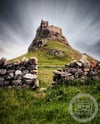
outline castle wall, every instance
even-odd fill
[[[57,33],[62,34],[62,32],[61,28],[54,26],[48,26],[47,29],[51,31],[52,32],[53,32]]]
[[[53,25],[49,25],[49,22],[47,21],[41,20],[41,23],[37,30],[35,37],[35,39],[34,39],[29,47],[29,50],[27,51],[32,51],[36,49],[36,48],[40,48],[40,46],[43,46],[45,44],[44,39],[48,39],[45,41],[53,40],[57,40],[62,42],[68,45],[69,47],[70,45],[69,46],[68,42],[65,37],[64,37],[62,33],[62,29],[58,27]],[[41,45],[41,41],[43,39],[42,43]]]
[[[40,26],[43,30],[45,28],[49,30],[49,31],[54,33],[58,33],[62,35],[62,31],[61,28],[51,25],[49,25],[48,21],[41,20],[41,25]]]

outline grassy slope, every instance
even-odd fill
[[[86,86],[78,86],[80,85],[74,86],[63,86],[59,88],[50,90],[47,90],[46,95],[45,97],[36,97],[35,95],[39,93],[39,91],[34,92],[29,89],[0,89],[0,124],[48,124],[81,124],[79,123],[73,119],[71,117],[68,110],[69,103],[73,96],[77,95],[79,93],[89,93],[94,96],[97,100],[98,104],[100,101],[100,94],[99,96],[100,85],[98,81],[98,85]],[[48,43],[48,45],[41,49],[37,51],[26,54],[17,58],[17,59],[21,59],[24,56],[29,57],[33,56],[37,56],[37,57],[39,61],[39,65],[63,65],[69,62],[72,58],[71,59],[72,55],[75,59],[80,59],[80,53],[73,49],[59,42],[53,41],[52,41]],[[39,68],[40,87],[44,87],[48,88],[50,85],[52,78],[52,71],[56,68]],[[52,56],[48,54],[48,50],[52,48],[61,50],[65,52],[65,58],[59,58]],[[90,122],[86,123],[88,124],[99,124],[100,112],[98,112],[97,117]]]
[[[1,89],[0,92],[0,124],[44,124],[81,124],[73,119],[70,115],[68,110],[69,104],[71,99],[79,93],[88,93],[94,96],[99,104],[100,100],[100,96],[99,93],[100,89],[100,85],[98,81],[97,85],[85,86],[63,86],[56,89],[48,90],[45,97],[35,97],[36,92],[34,92],[29,89]],[[99,122],[100,116],[100,111],[98,111],[98,113],[94,119],[90,122],[86,123],[87,124],[100,124],[100,120]],[[37,93],[39,92],[38,90]]]
[[[15,59],[22,59],[24,56],[29,58],[30,57],[35,56],[37,57],[39,61],[39,65],[63,65],[69,62],[71,62],[69,61],[73,58],[74,59],[78,59],[82,56],[81,55],[79,52],[72,48],[58,41],[52,41],[48,42],[46,46],[42,48],[32,52],[30,52],[21,56]],[[51,49],[55,49],[63,51],[65,54],[65,56],[63,57],[56,57],[52,55],[49,54],[49,50]]]
[[[48,42],[46,46],[42,48],[32,52],[30,52],[21,56],[15,59],[20,59],[20,60],[24,57],[30,58],[30,57],[35,56],[39,59],[38,60],[39,65],[47,65],[51,66],[49,65],[53,66],[51,65],[56,66],[63,66],[72,60],[72,58],[75,59],[79,60],[81,56],[81,54],[79,52],[72,48],[58,41],[52,41]],[[39,79],[47,85],[50,85],[52,78],[53,73],[52,73],[55,68],[39,68]],[[64,52],[65,54],[65,56],[63,57],[56,57],[52,55],[49,54],[49,50],[51,49],[56,49]]]
[[[76,50],[66,45],[61,42],[57,41],[51,41],[49,42],[48,42],[46,46],[42,48],[32,52],[30,52],[21,56],[16,58],[16,59],[20,59],[20,60],[24,57],[31,58],[29,57],[35,56],[39,59],[38,60],[39,65],[47,65],[51,66],[49,65],[53,66],[51,65],[56,66],[63,66],[68,63],[73,59],[79,60],[81,57],[81,53],[80,53]],[[39,77],[40,81],[44,82],[45,84],[46,85],[50,85],[52,78],[53,73],[52,73],[55,68],[39,68]],[[52,55],[49,54],[49,50],[51,49],[56,49],[64,52],[65,54],[65,56],[63,57],[56,57]],[[91,57],[88,58],[91,59]]]

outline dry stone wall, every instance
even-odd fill
[[[73,61],[67,65],[66,64],[63,68],[56,70],[53,71],[54,75],[53,74],[52,87],[53,87],[59,84],[60,84],[60,85],[64,83],[64,84],[67,83],[72,82],[70,81],[80,80],[80,84],[88,84],[88,82],[86,81],[91,80],[93,83],[95,79],[96,80],[100,80],[100,62],[94,63],[96,62],[91,62],[91,63],[87,61],[83,63],[82,61],[75,61],[77,60]]]
[[[29,87],[33,89],[35,89],[39,87],[38,73],[38,69],[37,64],[38,64],[37,59],[36,57],[32,57],[29,59],[23,58],[22,61],[17,60],[13,62],[6,61],[8,60],[4,58],[1,58],[0,61],[0,87],[8,87],[10,88],[15,87],[19,88],[20,87],[25,88],[29,88]]]

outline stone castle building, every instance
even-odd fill
[[[67,39],[63,36],[62,31],[63,30],[59,27],[53,25],[49,25],[49,22],[47,21],[41,20],[40,26],[38,28],[36,32],[36,34],[35,39],[34,39],[29,47],[28,51],[31,51],[38,47],[40,47],[45,46],[43,45],[47,43],[47,41],[53,40],[57,40],[62,42],[68,45],[69,47],[70,45],[68,43]]]
[[[41,22],[40,26],[37,30],[36,37],[46,38],[49,37],[53,37],[53,36],[57,37],[57,35],[62,35],[62,29],[58,27],[53,25],[49,25],[49,23],[50,22],[46,21],[41,20]]]
[[[49,23],[50,22],[41,20],[41,25],[40,25],[42,29],[47,29],[51,32],[62,34],[62,29],[56,26],[50,25],[49,27]]]

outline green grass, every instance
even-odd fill
[[[36,92],[29,89],[0,89],[0,124],[44,124],[80,124],[80,123],[76,121],[70,116],[69,111],[68,109],[70,100],[79,93],[88,93],[95,97],[97,101],[99,106],[100,106],[99,101],[100,103],[100,94],[99,96],[100,89],[100,85],[98,81],[97,84],[93,85],[85,86],[66,86],[58,87],[55,89],[48,89],[45,97],[36,97],[35,94],[41,93],[38,91]],[[100,115],[100,111],[99,111],[96,117],[90,122],[86,123],[87,124],[100,124],[99,121]]]
[[[31,58],[29,57],[36,56],[38,58],[39,64],[40,65],[56,65],[60,66],[58,65],[63,65],[71,61],[72,57],[73,59],[77,59],[79,60],[81,56],[81,54],[77,51],[70,47],[60,42],[56,41],[49,41],[46,46],[43,46],[45,47],[39,49],[35,51],[30,52],[21,56],[16,58],[16,59],[20,59],[20,60],[24,57]],[[56,49],[64,52],[65,54],[65,56],[64,57],[60,57],[54,56],[49,54],[49,50],[51,49]],[[15,60],[14,58],[12,61]]]
[[[42,83],[43,84],[44,84],[44,86],[50,86],[51,84],[52,79],[53,75],[53,70],[56,68],[39,68],[39,79]],[[43,82],[44,82],[44,83],[43,83]]]
[[[44,47],[39,49],[35,51],[30,52],[23,55],[12,60],[11,61],[18,59],[20,60],[24,57],[30,58],[30,57],[34,56],[38,58],[38,65],[45,66],[63,66],[68,63],[73,59],[79,60],[81,57],[81,53],[80,53],[76,50],[70,47],[59,41],[55,40],[51,41],[49,41]],[[45,85],[50,85],[52,78],[53,73],[52,72],[57,68],[39,68],[39,77],[40,81],[44,82]],[[65,56],[64,57],[60,57],[54,56],[49,54],[49,50],[51,49],[56,49],[64,52],[65,54]],[[91,57],[88,58],[91,59]]]
[[[55,68],[39,68],[39,73],[40,87],[46,87],[47,89],[46,93],[40,92],[39,90],[35,91],[33,91],[30,89],[0,89],[0,124],[80,124],[80,123],[74,120],[70,115],[68,109],[70,100],[71,100],[73,96],[77,95],[79,93],[89,93],[94,96],[97,99],[98,105],[100,101],[100,97],[99,93],[100,89],[100,85],[98,81],[97,84],[93,84],[88,86],[83,85],[79,85],[79,82],[76,82],[76,85],[69,86],[64,86],[58,87],[55,89],[51,89],[49,88],[51,84],[53,73],[52,73]],[[15,59],[19,59],[21,60],[24,56],[28,58],[34,56],[38,57],[39,65],[63,66],[69,62],[73,59],[75,59],[79,60],[81,56],[81,54],[77,51],[70,47],[60,42],[56,41],[50,41],[46,46],[40,49],[33,52],[30,52]],[[53,49],[57,49],[62,51],[66,54],[65,55],[64,57],[56,57],[49,54],[49,50],[52,48]],[[100,112],[98,112],[97,117],[90,122],[86,123],[88,124],[99,124]],[[47,94],[44,97],[43,94]],[[40,96],[37,95],[41,94],[40,95]]]

